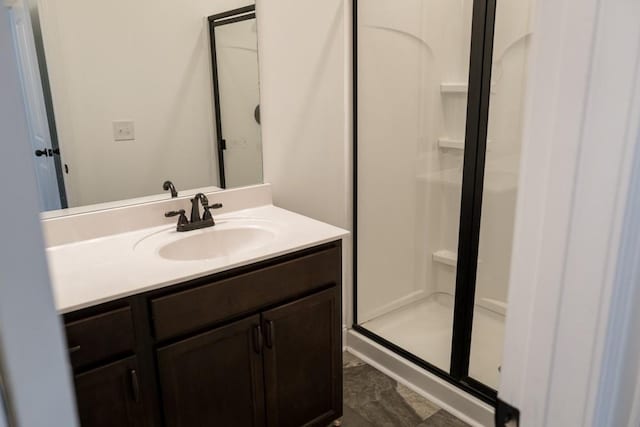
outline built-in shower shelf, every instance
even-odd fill
[[[438,148],[443,149],[447,149],[464,150],[464,140],[453,139],[447,138],[439,138],[438,141]]]
[[[441,93],[466,93],[468,90],[468,84],[466,83],[452,83],[446,82],[448,83],[441,83]]]
[[[462,83],[442,82],[441,85],[441,93],[446,94],[464,94],[468,92],[468,83]],[[491,88],[491,93],[495,93],[495,87],[493,82]]]
[[[449,138],[438,138],[438,148],[443,149],[464,150],[465,145],[464,140],[453,139]],[[491,144],[491,140],[487,140],[487,145]]]
[[[455,267],[457,266],[457,255],[455,252],[447,250],[438,250],[432,254],[433,261],[436,262]]]

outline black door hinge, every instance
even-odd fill
[[[221,139],[220,141],[220,145],[222,150],[226,150],[227,148],[226,144],[226,140],[225,139]]]
[[[515,427],[519,426],[519,411],[518,409],[503,401],[498,397],[496,401],[495,418],[495,423],[496,427]]]

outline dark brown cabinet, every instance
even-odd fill
[[[89,365],[132,352],[135,345],[135,338],[130,306],[115,309],[67,323],[65,327],[71,363],[74,368],[82,368]]]
[[[295,427],[305,425],[327,425],[341,414],[342,402],[342,376],[339,303],[335,290],[331,289],[262,313],[265,336],[266,336],[264,358],[268,426]]]
[[[324,245],[151,292],[145,293],[66,315],[65,319],[81,423],[85,427],[119,426],[168,427],[207,426],[274,427],[325,426],[342,415],[341,320],[341,242],[333,242]]]
[[[259,339],[260,319],[257,315],[162,348],[158,350],[158,365],[166,425],[172,427],[217,426],[257,427],[265,425],[264,412],[262,359],[262,351]]]
[[[151,418],[142,402],[138,372],[138,366],[135,356],[127,358],[86,372],[75,376],[75,383],[77,398],[77,403],[80,421],[82,426],[109,427],[117,426],[128,427],[142,427],[150,426],[149,422]]]

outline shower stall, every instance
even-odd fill
[[[509,0],[496,4],[495,0],[359,0],[354,3],[354,235],[354,330],[487,402],[494,403],[499,380],[519,166],[523,103],[529,45],[531,0]]]

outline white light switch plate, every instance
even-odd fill
[[[126,141],[135,140],[134,121],[113,121],[113,136],[115,141]]]

